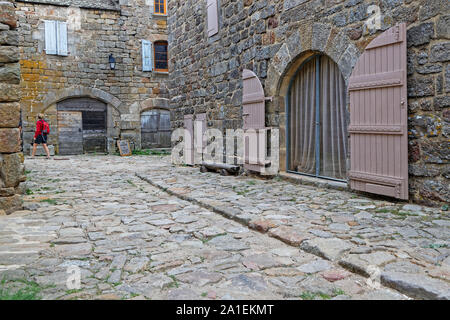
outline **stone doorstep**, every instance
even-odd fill
[[[177,193],[176,190],[170,190],[160,182],[156,182],[135,172],[136,177],[165,192],[182,200],[188,201],[213,212],[220,214],[225,217],[236,221],[246,226],[250,229],[266,234],[296,248],[300,249],[317,256],[323,258],[336,262],[346,269],[354,273],[361,275],[369,278],[369,274],[363,270],[355,270],[355,265],[350,263],[344,263],[345,259],[348,254],[349,248],[343,248],[342,252],[328,254],[316,247],[311,245],[311,241],[314,242],[314,239],[311,240],[296,233],[294,229],[289,227],[280,227],[270,221],[258,219],[250,221],[245,219],[239,219],[233,212],[227,212],[226,208],[222,209],[185,195]],[[442,298],[442,296],[430,294],[424,285],[417,291],[417,286],[405,284],[398,286],[393,285],[384,279],[382,279],[382,283],[404,294],[421,299],[428,299],[433,296]],[[323,241],[340,241],[339,246],[343,245],[345,241],[338,239],[326,239]],[[343,186],[337,186],[338,189]],[[343,190],[347,190],[346,186]],[[322,238],[315,238],[319,240]],[[285,179],[289,180],[289,177]]]
[[[329,188],[344,191],[348,191],[350,190],[347,184],[348,183],[336,181],[320,179],[318,178],[297,174],[285,172],[280,172],[279,177],[289,182],[296,184],[300,184],[309,185],[322,188]]]

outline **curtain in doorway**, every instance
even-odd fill
[[[315,154],[315,102],[316,82],[315,59],[306,63],[298,73],[291,87],[289,123],[290,133],[290,139],[289,170],[311,174],[315,174]]]
[[[320,59],[320,113],[321,132],[320,143],[321,160],[320,167],[320,176],[329,177],[340,179],[346,179],[347,132],[346,125],[346,88],[344,79],[336,63],[326,56],[322,56]]]
[[[338,66],[329,58],[325,56],[317,56],[304,64],[297,74],[291,86],[289,107],[289,170],[319,176],[346,180],[347,131],[346,124],[346,85]],[[318,173],[316,169],[316,153],[320,160]],[[320,73],[316,74],[316,64],[318,60]],[[315,119],[317,108],[319,109],[319,119]],[[316,85],[319,85],[319,89],[316,93]],[[316,137],[316,128],[319,133]],[[316,101],[320,101],[318,107]]]

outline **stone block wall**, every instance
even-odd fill
[[[22,203],[21,194],[23,194],[23,188],[20,183],[25,181],[23,160],[23,155],[21,150],[19,125],[20,119],[20,83],[19,44],[19,34],[17,28],[17,21],[15,13],[15,9],[13,1],[0,1],[0,215],[8,214],[22,207]]]
[[[104,0],[100,1],[70,0],[61,1],[53,0],[18,0],[17,3],[18,29],[20,33],[20,60],[23,96],[21,100],[24,126],[24,152],[28,153],[34,132],[37,114],[42,112],[46,114],[52,132],[49,138],[49,144],[58,145],[57,102],[68,98],[85,96],[98,99],[108,104],[108,150],[113,153],[116,149],[115,141],[120,138],[129,139],[135,148],[140,149],[140,113],[149,105],[160,104],[168,98],[168,91],[166,85],[169,75],[153,72],[142,72],[141,40],[167,40],[167,26],[166,17],[157,17],[152,14],[152,0]],[[53,20],[66,21],[68,26],[68,56],[47,55],[45,51],[44,20]],[[111,70],[109,64],[110,53],[116,58],[116,70]]]
[[[397,23],[406,22],[408,31],[408,66],[410,198],[417,202],[432,204],[450,202],[449,178],[450,162],[449,121],[450,61],[450,1],[443,0],[219,0],[219,33],[208,39],[206,27],[206,1],[184,0],[169,0],[168,24],[169,32],[170,80],[169,85],[170,103],[174,112],[173,127],[182,127],[184,114],[207,113],[208,126],[224,130],[230,128],[242,128],[242,71],[245,67],[255,72],[261,80],[267,96],[274,96],[274,101],[266,104],[266,126],[280,127],[280,163],[284,158],[284,108],[283,83],[304,56],[316,52],[325,53],[337,63],[347,82],[354,66],[367,45],[377,36]],[[374,14],[368,11],[370,5],[376,5],[380,8],[381,20],[381,29],[373,32],[365,24]]]

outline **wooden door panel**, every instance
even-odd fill
[[[350,116],[351,170],[349,174],[350,185],[353,189],[372,193],[385,195],[402,199],[408,199],[408,160],[407,117],[406,50],[406,24],[400,24],[390,29],[375,39],[369,44],[357,63],[349,81],[350,105]]]
[[[58,126],[59,154],[64,155],[74,155],[83,153],[83,142],[82,119],[82,112],[64,111],[58,111]]]

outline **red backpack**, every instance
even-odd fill
[[[50,133],[50,128],[48,123],[44,120],[42,120],[42,134],[47,135]]]

